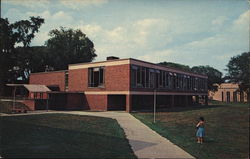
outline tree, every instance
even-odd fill
[[[227,69],[226,70],[228,71],[227,75],[227,79],[231,82],[239,83],[240,87],[240,89],[247,92],[248,96],[248,100],[249,102],[250,94],[249,96],[250,90],[250,52],[245,52],[240,55],[239,55],[232,57],[227,65]]]
[[[26,66],[26,60],[22,60],[18,57],[20,57],[24,56],[17,53],[16,50],[15,45],[21,45],[25,48],[29,47],[30,42],[34,38],[35,34],[39,29],[44,22],[44,19],[43,19],[39,17],[30,17],[30,20],[23,20],[15,22],[11,24],[9,22],[7,18],[6,19],[0,18],[0,94],[3,94],[3,89],[6,83],[12,83],[16,81],[16,77],[22,72],[28,68],[23,67],[21,66]]]
[[[56,70],[67,69],[69,63],[70,64],[71,64],[83,62],[91,62],[96,56],[93,42],[83,33],[82,34],[81,30],[66,29],[62,27],[59,30],[57,29],[50,31],[49,35],[51,38],[47,40],[45,44],[48,48],[49,53],[48,56],[49,62],[49,67],[53,67]]]
[[[180,64],[176,63],[169,62],[163,61],[165,62],[161,62],[158,64],[162,65],[175,68],[185,71],[191,71],[191,68],[187,65]]]
[[[222,73],[216,69],[212,67],[207,65],[208,66],[196,66],[192,67],[191,71],[195,73],[203,74],[204,75],[208,76],[208,90],[212,91],[216,91],[217,90],[217,86],[213,84],[221,84],[224,80],[222,78]]]

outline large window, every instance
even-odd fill
[[[149,68],[141,66],[133,65],[131,67],[131,84],[132,88],[156,88],[167,89],[191,91],[202,91],[206,90],[206,79],[200,78],[193,76],[189,76],[184,74],[173,72],[169,72],[158,69]]]
[[[131,71],[131,84],[134,89],[136,87],[137,79],[136,80],[137,75],[137,71],[138,67],[134,66],[132,66]]]
[[[68,71],[65,71],[65,91],[68,91],[68,78],[69,74]]]
[[[154,76],[155,72],[153,69],[149,69],[149,78],[150,88],[154,88],[155,86],[155,74]]]
[[[104,67],[97,67],[93,68],[89,68],[89,82],[88,80],[89,87],[103,87],[104,85]]]

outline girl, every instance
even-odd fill
[[[196,134],[197,138],[197,143],[201,143],[202,144],[204,139],[205,131],[204,126],[205,122],[204,124],[204,118],[202,117],[199,118],[200,120],[196,126],[197,130]]]

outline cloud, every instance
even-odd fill
[[[135,31],[135,35],[136,35],[133,39],[133,41],[139,45],[143,46],[156,45],[162,44],[164,45],[172,41],[172,38],[168,35],[170,34],[166,34],[169,30],[170,32],[170,23],[166,19],[162,19],[156,18],[157,19],[151,18],[145,18],[147,19],[143,19],[139,20],[133,24],[133,30]],[[159,41],[160,39],[164,39],[164,41]],[[152,43],[147,43],[150,41]],[[154,41],[154,42],[152,41],[153,39]]]
[[[240,15],[238,19],[236,19],[233,23],[236,25],[245,25],[246,23],[249,24],[250,16],[250,10],[247,11]]]
[[[226,20],[228,20],[228,18],[224,16],[220,16],[216,18],[217,19],[212,20],[212,24],[215,25],[223,25]]]
[[[78,10],[83,8],[87,6],[99,6],[103,4],[108,2],[108,0],[60,0],[60,3],[65,7],[72,8],[70,9]]]
[[[5,12],[3,14],[16,20],[27,19],[28,16],[40,16],[45,18],[45,22],[40,29],[40,31],[32,42],[32,45],[42,45],[48,38],[48,32],[53,29],[58,28],[62,26],[75,29],[80,29],[94,42],[96,51],[98,55],[97,60],[105,60],[106,56],[112,55],[117,56],[122,58],[131,57],[153,62],[167,61],[181,63],[188,65],[211,65],[223,70],[230,57],[236,54],[248,50],[249,44],[249,17],[250,11],[243,8],[238,8],[233,11],[227,11],[234,7],[228,4],[227,7],[220,9],[209,7],[206,4],[199,9],[193,4],[188,3],[181,7],[171,8],[171,3],[162,1],[160,5],[151,5],[149,14],[146,5],[133,6],[124,2],[114,3],[112,1],[107,5],[108,0],[96,0],[92,1],[88,0],[71,0],[39,1],[35,1],[30,4],[25,3],[31,1],[29,0],[24,3],[18,0],[10,0],[11,5],[6,6]],[[48,9],[29,9],[28,6],[39,6],[40,2],[42,6],[47,3],[49,7]],[[199,14],[202,10],[205,14]],[[20,7],[25,6],[27,7],[24,9]],[[214,4],[209,2],[209,6]],[[5,4],[9,2],[4,0]],[[163,7],[164,4],[169,5]],[[124,7],[131,6],[128,8]]]
[[[45,19],[45,23],[43,24],[42,25],[32,42],[31,45],[42,45],[46,42],[45,41],[49,39],[48,33],[53,29],[57,29],[62,26],[65,27],[69,27],[69,28],[74,26],[74,18],[66,12],[62,11],[55,12],[54,14],[47,10],[39,13],[35,12],[26,12],[25,16],[27,17],[32,16],[39,16]]]
[[[73,17],[65,12],[64,11],[60,11],[56,12],[53,14],[48,10],[45,11],[40,13],[34,12],[26,12],[26,16],[39,16],[45,19],[45,27],[46,26],[50,28],[54,27],[56,28],[60,26],[71,26],[73,22]],[[43,28],[44,26],[44,25],[42,26]]]
[[[48,7],[50,3],[50,1],[48,0],[34,0],[36,1],[32,0],[2,0],[3,4],[9,4],[17,6],[23,6],[21,7],[31,8],[33,9],[38,7],[41,8],[48,8]]]
[[[152,62],[157,63],[165,61],[163,60],[168,60],[168,61],[174,56],[175,52],[173,50],[169,49],[165,50],[163,50],[152,52],[151,52],[142,56],[138,56],[137,58],[143,60]]]

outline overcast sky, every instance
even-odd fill
[[[247,0],[152,0],[2,0],[1,17],[8,18],[11,23],[22,19],[27,19],[31,16],[40,16],[45,19],[45,24],[43,24],[32,43],[32,45],[44,45],[45,41],[49,38],[48,33],[51,30],[62,26],[76,29],[80,29],[94,42],[97,56],[96,61],[105,60],[106,56],[114,55],[122,58],[126,58],[130,57],[151,62],[160,62],[164,61],[180,63],[191,66],[204,65],[209,65],[225,73],[226,65],[231,57],[249,51],[249,20],[250,16],[249,3]]]

